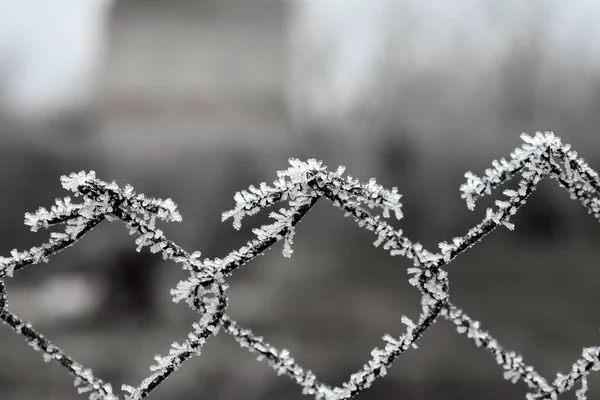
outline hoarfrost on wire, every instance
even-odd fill
[[[493,355],[503,370],[504,378],[514,383],[522,380],[529,389],[526,399],[555,399],[581,381],[581,388],[575,392],[578,399],[586,399],[588,373],[600,369],[600,347],[584,348],[580,359],[576,360],[568,374],[559,374],[551,384],[531,366],[525,364],[522,356],[507,350],[475,321],[450,302],[448,274],[444,267],[500,225],[513,230],[511,220],[543,177],[548,176],[567,189],[573,199],[578,199],[596,219],[600,219],[600,184],[597,174],[573,151],[551,132],[522,135],[524,144],[512,152],[509,159],[494,160],[481,178],[469,171],[465,174],[466,182],[460,188],[468,208],[473,210],[477,200],[517,175],[521,176],[517,190],[503,190],[504,197],[495,201],[495,208],[488,208],[482,221],[463,235],[439,243],[439,252],[429,251],[406,237],[390,223],[392,215],[399,221],[403,216],[398,188],[386,189],[372,179],[365,183],[345,174],[344,166],[330,172],[320,161],[290,159],[290,168],[277,172],[277,179],[270,185],[263,183],[235,193],[235,206],[222,214],[223,221],[232,219],[234,229],[240,229],[243,219],[278,203],[288,203],[269,214],[272,223],[253,229],[254,237],[243,246],[220,258],[202,259],[199,251],[189,253],[170,240],[156,226],[157,221],[182,221],[176,205],[171,199],[156,199],[137,193],[130,184],[121,188],[114,182],[107,183],[98,179],[93,171],[76,173],[61,178],[62,186],[81,201],[75,202],[70,198],[57,199],[50,209],[41,208],[25,215],[25,223],[32,231],[64,226],[64,232],[51,232],[48,242],[24,251],[12,250],[9,257],[0,257],[0,318],[22,336],[34,350],[42,352],[45,361],[58,363],[74,375],[78,393],[86,393],[91,400],[117,400],[111,385],[97,378],[8,309],[8,298],[3,280],[29,265],[36,264],[72,245],[102,221],[121,220],[136,239],[137,251],[147,246],[152,253],[161,253],[165,260],[172,260],[190,273],[170,291],[174,302],[184,301],[200,315],[183,342],[173,342],[167,355],[156,355],[148,377],[137,386],[123,385],[122,390],[126,399],[143,399],[194,355],[199,355],[208,338],[221,332],[229,334],[243,347],[256,354],[259,361],[266,361],[278,375],[287,375],[302,387],[302,393],[326,400],[348,399],[368,388],[375,380],[385,375],[395,359],[409,349],[418,347],[417,343],[427,329],[441,317],[455,324],[457,332],[465,335]],[[329,200],[360,227],[372,231],[376,237],[373,244],[394,256],[403,256],[413,261],[413,267],[407,269],[410,283],[421,292],[422,313],[414,320],[406,316],[399,316],[406,330],[398,336],[383,335],[384,347],[371,350],[371,359],[338,388],[319,382],[313,373],[299,366],[286,349],[279,350],[251,331],[241,327],[226,314],[228,303],[226,277],[263,253],[279,241],[283,242],[283,256],[290,257],[293,253],[293,241],[297,225],[322,197]]]

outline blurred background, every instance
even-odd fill
[[[459,2],[424,0],[64,0],[55,2],[31,0],[0,0],[0,232],[0,252],[27,248],[46,240],[47,233],[29,233],[22,216],[67,194],[59,186],[60,175],[93,168],[101,179],[127,183],[153,197],[171,197],[180,207],[184,222],[163,227],[169,237],[190,251],[199,250],[207,257],[223,256],[251,238],[250,228],[267,220],[257,215],[240,233],[220,221],[221,212],[233,207],[233,193],[254,183],[272,182],[289,157],[322,159],[329,166],[347,165],[347,172],[364,180],[374,176],[387,187],[397,186],[404,197],[405,218],[397,223],[409,237],[435,251],[438,242],[463,234],[484,216],[484,211],[500,193],[483,200],[474,212],[467,211],[458,189],[469,169],[477,174],[521,144],[519,133],[552,130],[570,144],[595,168],[600,168],[600,109],[600,2],[463,0]],[[402,314],[415,318],[420,309],[418,292],[408,285],[405,270],[412,263],[372,247],[373,238],[324,201],[299,226],[293,258],[284,260],[278,247],[230,277],[230,316],[277,346],[289,349],[295,358],[328,384],[338,385],[363,365],[385,332],[398,337],[403,331]],[[450,265],[451,299],[507,347],[518,352],[550,380],[558,370],[566,372],[584,347],[600,344],[598,273],[598,223],[553,182],[544,181],[515,219],[516,231],[498,230]],[[11,308],[84,365],[119,388],[121,383],[138,384],[148,373],[155,354],[165,354],[173,341],[182,341],[198,316],[184,305],[170,303],[169,289],[186,276],[178,267],[145,250],[139,254],[121,223],[103,225],[47,264],[27,268],[7,281]],[[404,354],[360,399],[521,399],[526,392],[524,385],[506,382],[494,359],[442,319],[425,334],[417,349]],[[225,334],[209,340],[202,355],[189,361],[151,396],[155,399],[302,399],[301,390],[286,377],[279,377]],[[7,325],[0,329],[0,400],[78,399],[69,376],[57,365],[46,364]],[[600,392],[600,377],[590,377],[590,396]]]

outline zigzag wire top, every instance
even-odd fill
[[[583,348],[582,357],[572,365],[569,374],[559,374],[551,384],[524,361],[521,356],[505,349],[475,321],[449,301],[448,276],[443,267],[498,226],[514,227],[509,220],[525,202],[541,179],[547,175],[556,180],[584,205],[595,218],[600,219],[600,182],[596,173],[573,151],[551,132],[538,133],[533,137],[523,134],[524,144],[511,153],[509,160],[494,161],[483,177],[466,172],[467,181],[460,189],[469,209],[473,210],[476,201],[516,175],[521,174],[518,190],[504,190],[505,199],[496,201],[496,208],[487,209],[485,219],[462,236],[439,244],[440,252],[431,252],[412,242],[387,222],[392,211],[397,219],[402,218],[400,198],[397,189],[387,190],[372,180],[364,184],[344,174],[344,167],[329,172],[321,162],[290,159],[291,168],[278,172],[278,178],[271,186],[264,184],[236,193],[234,209],[223,213],[223,221],[232,217],[234,227],[239,230],[243,218],[279,202],[287,202],[287,207],[271,213],[272,223],[253,230],[256,238],[222,258],[200,260],[200,252],[189,253],[167,238],[156,226],[156,220],[180,221],[181,217],[171,199],[162,200],[135,193],[130,185],[121,188],[115,183],[106,183],[96,178],[94,172],[82,172],[61,177],[61,185],[83,201],[73,204],[70,198],[58,199],[50,210],[41,208],[34,213],[25,215],[25,223],[33,230],[65,225],[64,233],[52,232],[48,242],[25,251],[12,250],[10,257],[0,257],[0,318],[22,336],[34,349],[42,351],[45,360],[58,362],[74,376],[78,393],[87,393],[90,400],[115,400],[119,398],[108,383],[103,382],[53,344],[31,326],[9,310],[4,280],[28,265],[40,263],[74,243],[103,220],[121,220],[137,238],[138,251],[145,246],[182,266],[191,275],[170,292],[175,302],[183,300],[201,315],[183,343],[173,343],[167,356],[155,356],[156,364],[150,367],[152,373],[137,386],[122,385],[126,400],[143,399],[193,355],[198,355],[207,339],[221,331],[230,334],[242,346],[257,354],[259,360],[265,360],[279,374],[286,374],[302,386],[302,392],[318,399],[337,400],[353,397],[369,387],[374,380],[382,376],[398,356],[416,344],[426,330],[441,316],[455,324],[459,333],[465,334],[494,355],[498,364],[504,369],[504,377],[514,382],[523,381],[530,389],[526,399],[555,399],[581,381],[581,389],[576,391],[578,399],[585,399],[587,388],[586,375],[600,368],[600,347]],[[401,255],[413,260],[414,267],[408,269],[409,282],[421,292],[422,311],[415,322],[405,316],[400,316],[407,329],[399,336],[384,335],[384,349],[374,348],[369,361],[340,387],[331,387],[318,381],[315,375],[299,366],[285,349],[278,350],[250,331],[241,327],[225,314],[228,303],[225,278],[238,268],[262,254],[278,241],[284,240],[283,254],[289,258],[296,225],[320,198],[327,198],[362,227],[373,231],[377,236],[374,246],[381,246],[393,256]],[[372,214],[372,209],[381,209],[381,215]]]

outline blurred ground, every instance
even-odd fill
[[[171,197],[180,207],[184,221],[164,228],[167,235],[188,250],[201,250],[206,257],[222,256],[250,238],[250,227],[239,232],[220,222],[220,213],[232,206],[235,191],[276,177],[275,171],[286,168],[288,157],[321,159],[332,168],[344,163],[349,173],[362,179],[373,177],[404,194],[405,218],[397,223],[408,236],[434,250],[438,242],[463,233],[482,218],[491,199],[484,199],[475,212],[468,212],[457,191],[467,169],[478,173],[520,144],[519,132],[552,129],[600,170],[596,105],[598,81],[592,56],[567,64],[555,53],[536,53],[517,46],[497,55],[502,63],[483,64],[481,75],[469,75],[468,61],[475,62],[486,41],[476,42],[461,64],[453,64],[453,51],[441,54],[439,70],[390,62],[359,94],[347,113],[332,103],[329,115],[311,111],[310,96],[301,89],[319,87],[318,65],[329,65],[328,54],[315,51],[314,43],[336,43],[326,32],[316,39],[302,41],[302,11],[296,1],[116,1],[109,15],[104,51],[91,104],[39,121],[17,121],[5,114],[0,125],[1,197],[0,249],[2,254],[39,243],[45,233],[32,234],[22,225],[23,215],[64,195],[58,177],[75,170],[95,169],[101,179],[133,184],[137,190],[158,197]],[[415,316],[419,309],[418,294],[406,281],[407,260],[392,258],[370,244],[375,240],[327,204],[319,204],[299,227],[293,258],[284,260],[278,248],[239,271],[231,278],[229,315],[279,347],[287,347],[299,362],[330,384],[339,384],[364,363],[385,332],[396,336],[403,330],[400,315]],[[550,379],[557,370],[566,371],[585,346],[597,345],[600,322],[595,308],[598,224],[552,182],[545,182],[515,219],[516,232],[497,231],[450,266],[452,300]],[[171,342],[183,340],[196,316],[183,305],[171,304],[169,291],[184,274],[159,257],[135,253],[134,241],[119,224],[99,227],[75,246],[44,265],[28,268],[7,282],[11,308],[100,377],[116,384],[141,382],[156,353],[164,353]],[[387,375],[359,398],[384,399],[524,398],[524,387],[506,382],[492,357],[455,332],[450,324],[440,320],[424,337],[418,348],[399,359]],[[230,339],[222,334],[211,340],[202,356],[190,361],[152,395],[157,399],[302,399],[301,391],[285,377],[279,377]],[[59,367],[47,364],[7,327],[0,330],[0,400],[77,399],[70,379]],[[520,44],[539,30],[533,25],[510,43]],[[600,390],[598,377],[591,376],[590,396]],[[328,85],[313,93],[327,99]],[[352,65],[339,63],[332,76]],[[546,46],[543,30],[537,40]]]

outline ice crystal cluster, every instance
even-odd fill
[[[600,182],[596,173],[572,150],[550,131],[532,136],[522,135],[524,144],[512,152],[509,159],[495,160],[482,177],[469,172],[465,173],[466,181],[460,189],[469,209],[474,210],[477,200],[513,177],[520,176],[518,190],[505,190],[493,208],[488,208],[482,221],[464,235],[439,243],[439,251],[429,251],[404,236],[402,230],[394,228],[390,220],[403,218],[398,188],[386,189],[372,179],[365,183],[345,174],[343,166],[331,172],[320,161],[291,159],[289,169],[278,172],[278,178],[270,185],[263,183],[235,193],[235,208],[222,214],[222,220],[232,219],[234,228],[239,229],[245,217],[281,202],[283,207],[269,214],[273,222],[253,230],[254,236],[247,244],[221,258],[202,259],[200,252],[189,253],[167,238],[156,225],[156,221],[180,221],[181,217],[172,199],[161,200],[138,193],[128,184],[123,187],[97,179],[94,172],[82,172],[61,177],[62,187],[72,192],[77,201],[67,197],[59,200],[49,209],[41,208],[24,216],[32,231],[64,226],[63,232],[51,232],[49,242],[25,251],[13,250],[8,257],[0,257],[0,318],[20,335],[48,361],[60,364],[74,376],[77,392],[87,394],[90,400],[141,399],[150,395],[152,391],[194,355],[199,355],[206,340],[220,332],[231,335],[241,345],[269,364],[278,375],[286,375],[298,383],[303,393],[318,399],[336,400],[347,399],[359,394],[384,374],[398,356],[416,345],[427,329],[441,317],[456,325],[457,332],[465,335],[492,354],[504,371],[504,377],[514,383],[521,381],[529,388],[526,399],[555,399],[578,384],[577,399],[586,399],[588,373],[600,369],[600,347],[584,348],[581,356],[566,374],[559,373],[553,382],[549,382],[517,354],[504,348],[494,337],[450,301],[448,275],[445,268],[451,261],[497,227],[514,228],[510,221],[543,177],[548,176],[556,180],[584,205],[595,218],[600,218]],[[287,350],[276,348],[251,331],[240,326],[226,314],[228,303],[226,277],[245,264],[261,255],[277,242],[283,241],[283,256],[291,257],[295,227],[320,199],[327,199],[361,227],[372,231],[376,238],[373,244],[396,256],[402,256],[412,260],[413,266],[407,270],[409,282],[422,294],[422,312],[413,319],[397,315],[406,327],[403,333],[394,335],[386,334],[380,347],[372,350],[370,359],[340,387],[332,387],[319,381],[314,374],[298,365]],[[184,301],[200,315],[182,343],[174,342],[165,355],[157,355],[149,376],[137,385],[122,385],[120,394],[66,354],[26,322],[9,310],[4,280],[29,265],[40,263],[71,245],[104,220],[123,222],[135,238],[138,251],[145,247],[178,264],[190,274],[171,291],[174,302]]]

